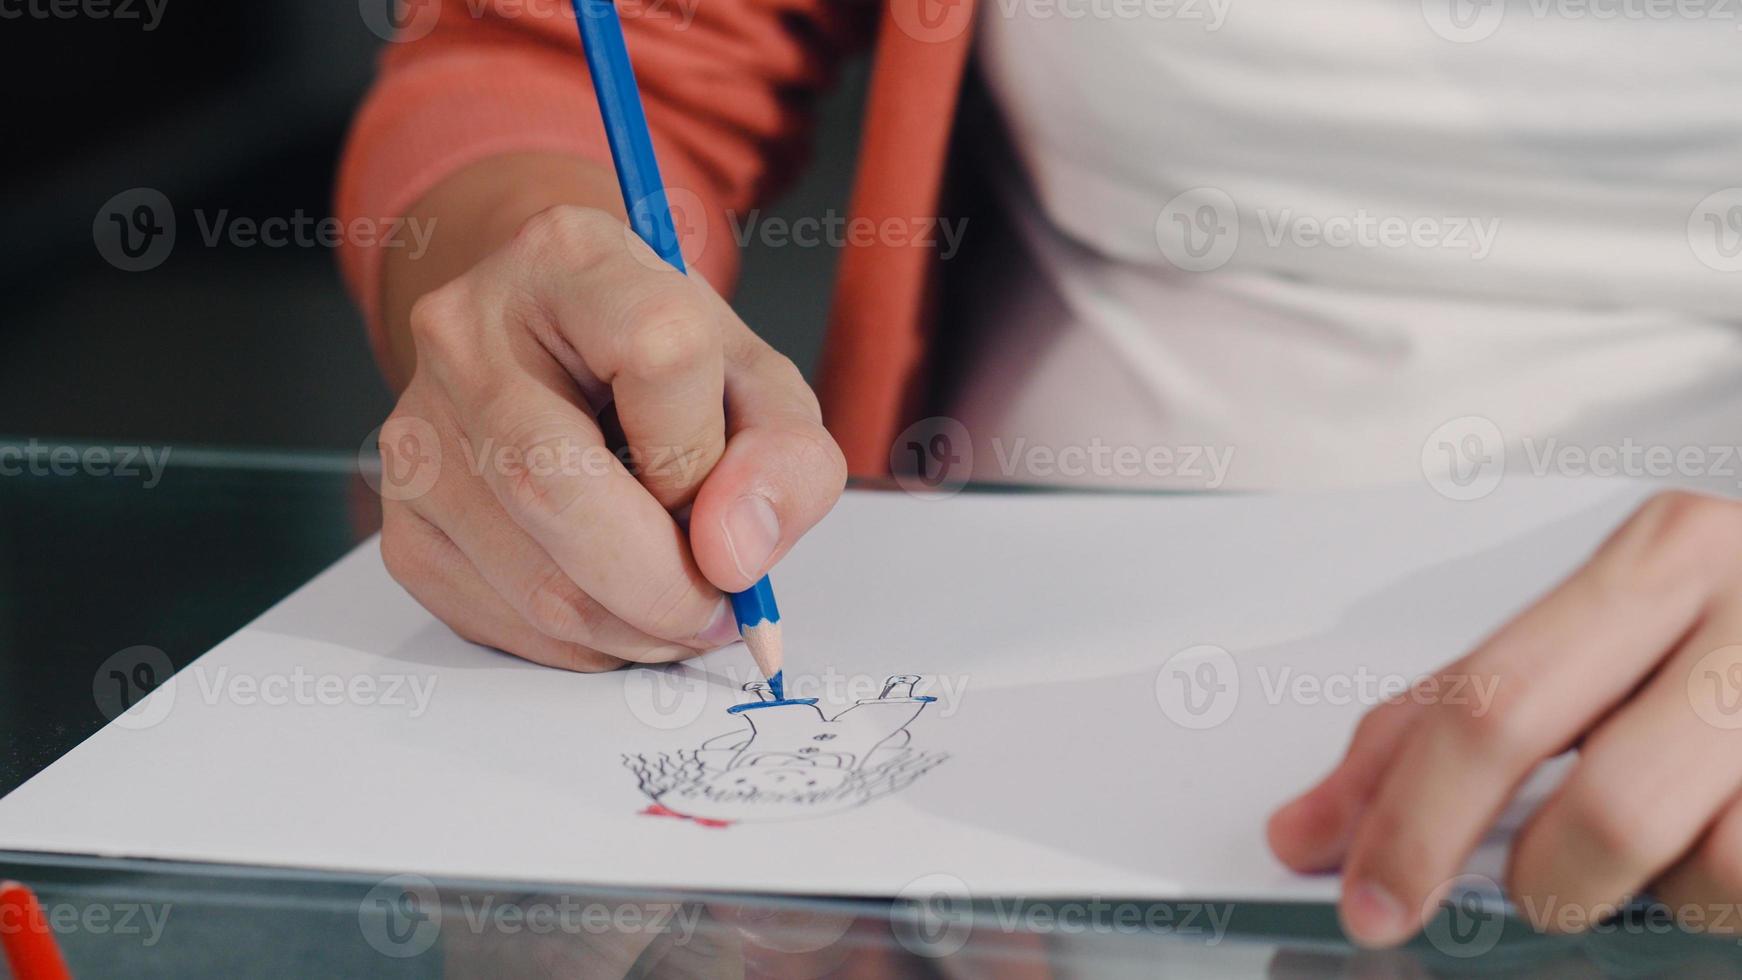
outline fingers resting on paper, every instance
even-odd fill
[[[1577,745],[1580,753],[1568,776],[1513,840],[1505,885],[1516,906],[1537,928],[1559,931],[1587,929],[1629,898],[1650,891],[1684,918],[1713,920],[1712,905],[1742,906],[1742,814],[1742,712],[1724,715],[1725,686],[1710,679],[1742,675],[1742,504],[1675,492],[1648,500],[1578,571],[1468,654],[1417,687],[1417,695],[1377,707],[1360,723],[1344,759],[1326,778],[1272,816],[1267,833],[1276,856],[1300,872],[1343,871],[1340,913],[1350,937],[1370,946],[1391,946],[1408,939],[1430,919],[1478,844],[1528,775],[1544,761]]]

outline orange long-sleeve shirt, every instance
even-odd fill
[[[693,265],[726,295],[734,283],[739,260],[725,215],[763,202],[804,162],[813,96],[833,79],[835,64],[875,37],[873,74],[851,211],[855,221],[915,221],[939,217],[939,188],[971,33],[975,0],[885,0],[881,10],[849,0],[618,0],[661,165]],[[336,207],[342,220],[399,218],[442,179],[481,159],[514,152],[564,152],[609,162],[609,153],[568,0],[405,0],[397,38],[382,56],[378,78],[358,113],[342,161]],[[900,236],[872,236],[880,240],[849,241],[843,254],[819,384],[825,417],[857,475],[886,473],[892,440],[909,418],[925,352],[928,289],[936,261],[934,246]],[[349,243],[340,252],[345,280],[368,320],[378,357],[386,352],[380,316],[381,247]]]

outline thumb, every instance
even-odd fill
[[[821,423],[814,396],[784,358],[775,357],[786,367],[774,377],[733,377],[728,379],[729,429],[725,451],[700,488],[689,519],[691,548],[701,574],[723,591],[738,592],[749,588],[775,565],[837,502],[846,483],[846,464],[841,451]]]

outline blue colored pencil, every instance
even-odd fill
[[[611,0],[572,0],[584,51],[605,127],[618,181],[632,229],[662,258],[683,274],[688,273],[654,151],[650,132],[616,9]],[[748,590],[730,596],[735,616],[747,646],[777,699],[783,699],[783,653],[778,611],[769,577],[765,576]]]

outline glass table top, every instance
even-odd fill
[[[0,852],[0,874],[35,886],[75,974],[80,977],[329,976],[441,977],[448,976],[939,976],[1433,977],[1472,974],[1572,977],[1742,977],[1742,943],[1684,935],[1647,907],[1580,937],[1540,937],[1518,922],[1473,909],[1447,908],[1428,933],[1401,951],[1367,954],[1343,942],[1330,906],[1220,902],[1111,902],[1069,896],[993,901],[917,893],[895,900],[647,893],[585,886],[560,889],[507,882],[431,881],[412,872],[389,877]],[[145,645],[182,668],[375,531],[380,512],[352,454],[276,453],[190,447],[133,447],[132,464],[122,467],[123,448],[0,440],[0,796],[10,791],[100,728],[115,709],[103,666],[118,653]],[[420,819],[438,815],[359,814],[357,819]],[[125,807],[92,786],[93,805]],[[91,466],[93,448],[103,450],[108,464]]]

